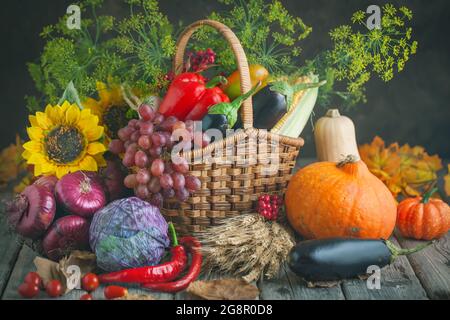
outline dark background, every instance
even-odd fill
[[[358,143],[367,143],[376,135],[380,135],[385,141],[424,145],[431,154],[438,153],[441,157],[450,158],[450,127],[448,123],[450,119],[450,75],[449,44],[450,0],[411,0],[407,1],[391,0],[391,4],[406,5],[414,11],[413,27],[414,36],[419,42],[418,54],[412,57],[406,65],[406,69],[387,84],[377,79],[372,79],[367,88],[368,103],[360,106],[347,113],[356,122]],[[27,113],[24,103],[24,95],[34,93],[34,86],[26,68],[26,62],[33,61],[39,56],[44,43],[38,36],[44,26],[55,23],[73,1],[59,0],[21,0],[19,1],[2,1],[0,16],[0,35],[1,47],[0,52],[1,74],[0,78],[1,102],[0,131],[0,148],[14,141],[16,132],[24,134],[24,129],[27,124]],[[328,34],[329,30],[339,25],[349,22],[352,13],[358,9],[365,10],[371,4],[381,5],[387,1],[345,0],[281,0],[292,14],[302,17],[305,23],[313,27],[314,31],[302,44],[304,51],[301,59],[310,58],[330,45]],[[187,23],[204,17],[219,6],[215,0],[161,0],[161,8],[174,23],[180,19]],[[314,144],[310,125],[302,135],[307,142],[303,154],[307,156],[314,156]],[[124,12],[122,0],[108,1],[107,12],[120,16]],[[325,112],[316,108],[316,118]]]

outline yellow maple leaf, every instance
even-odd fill
[[[407,144],[400,147],[398,143],[394,143],[386,147],[384,141],[378,136],[374,138],[371,144],[367,144],[360,147],[360,154],[363,161],[367,164],[370,171],[384,182],[395,197],[401,193],[407,196],[421,196],[422,190],[438,179],[437,173],[442,167],[442,160],[436,155],[430,156],[422,146],[416,146],[412,147]]]
[[[448,169],[447,167],[448,172],[446,176],[444,176],[444,186],[445,192],[447,196],[450,196],[450,164],[448,164]]]
[[[16,137],[16,143],[9,146],[4,149],[0,152],[0,187],[5,187],[8,183],[17,178],[20,174],[26,170],[26,164],[24,160],[21,155],[24,150],[22,147],[23,142],[18,135]]]

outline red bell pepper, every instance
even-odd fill
[[[159,112],[167,117],[170,116],[174,116],[183,121],[188,119],[195,120],[200,120],[207,112],[209,107],[222,102],[229,102],[229,99],[217,85],[222,82],[223,82],[224,78],[220,77],[215,78],[206,85],[204,77],[196,73],[182,73],[176,77],[171,84],[166,95],[159,108]]]

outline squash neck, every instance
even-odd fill
[[[326,117],[333,118],[337,118],[341,117],[340,113],[338,109],[329,109],[326,114]]]

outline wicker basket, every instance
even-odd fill
[[[265,130],[260,130],[253,128],[253,110],[251,97],[242,104],[241,113],[244,129],[220,141],[215,142],[202,149],[194,150],[181,155],[190,162],[190,174],[200,178],[201,184],[201,189],[191,196],[186,202],[180,203],[173,199],[165,200],[162,211],[168,221],[172,221],[180,234],[187,234],[199,232],[210,226],[215,225],[224,219],[253,211],[260,194],[280,194],[284,193],[291,176],[299,150],[305,142],[301,138],[295,139],[270,133]],[[186,45],[193,33],[202,26],[207,25],[217,29],[230,45],[234,53],[240,73],[241,87],[241,92],[246,94],[251,88],[248,60],[238,39],[231,29],[221,23],[211,20],[200,20],[187,27],[178,40],[176,53],[174,61],[174,70],[180,71],[183,62]],[[204,162],[203,157],[215,156],[216,162]]]

